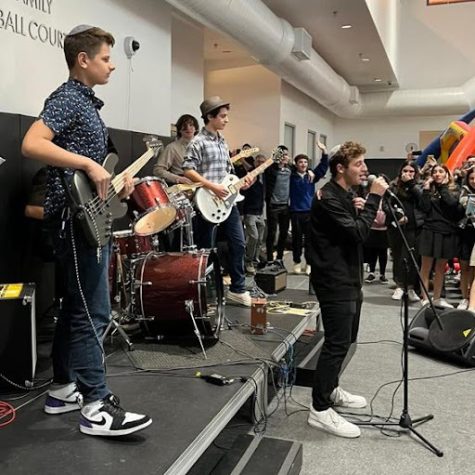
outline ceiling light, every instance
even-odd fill
[[[341,26],[341,29],[348,29],[352,28],[352,25],[350,24],[345,24]]]
[[[382,82],[382,79],[380,78],[374,78],[374,82]]]
[[[361,60],[363,62],[370,62],[370,58],[366,57],[362,57]]]

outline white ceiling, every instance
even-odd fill
[[[475,17],[475,2],[427,7],[426,0],[376,0],[380,2],[397,2],[399,13],[398,35],[396,40],[397,48],[396,71],[392,66],[365,0],[261,0],[278,16],[284,18],[293,26],[305,28],[312,37],[314,48],[336,72],[342,76],[349,84],[358,86],[361,91],[378,90],[399,87],[405,89],[459,86],[475,75],[475,50],[473,46],[473,21]],[[205,58],[211,67],[232,67],[240,63],[253,64],[248,52],[236,43],[220,34],[208,29],[205,33]],[[342,24],[352,24],[352,29],[341,29]],[[370,62],[361,62],[361,56],[370,58]],[[375,83],[374,78],[382,78],[382,83]]]

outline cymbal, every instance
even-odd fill
[[[198,188],[202,186],[202,184],[200,183],[193,183],[191,184],[176,184],[170,187],[169,187],[168,191],[172,192],[173,193],[189,191],[193,191]]]

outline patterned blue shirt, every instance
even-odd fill
[[[233,168],[230,160],[228,147],[223,137],[219,134],[213,134],[203,127],[201,131],[192,139],[187,148],[185,158],[182,166],[184,170],[189,169],[195,170],[206,179],[214,183],[221,183],[227,174],[231,172]]]
[[[53,92],[46,100],[40,117],[48,128],[54,132],[53,143],[64,149],[74,153],[88,157],[102,164],[107,154],[108,148],[108,131],[98,112],[104,104],[101,100],[95,97],[95,93],[91,88],[76,80],[70,79]],[[71,180],[74,169],[65,169],[49,166],[48,171],[47,191],[45,199],[45,217],[57,217],[65,205],[65,191],[60,178],[60,171],[65,170],[67,180]]]

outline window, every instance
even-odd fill
[[[315,166],[316,158],[316,139],[317,135],[315,131],[308,130],[307,137],[307,154],[309,158],[309,166],[313,168]]]
[[[293,158],[294,154],[295,131],[295,126],[291,124],[287,123],[285,123],[284,128],[284,145],[288,148],[290,157]]]

